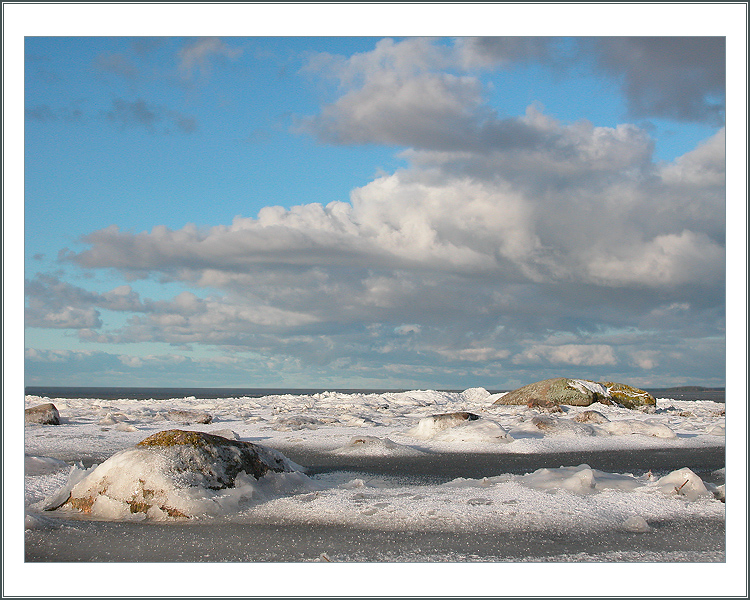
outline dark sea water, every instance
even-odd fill
[[[271,395],[291,394],[296,395],[309,395],[327,391],[345,393],[375,394],[410,391],[406,389],[390,389],[296,388],[215,388],[143,387],[68,387],[46,386],[26,386],[25,394],[53,398],[93,398],[113,400],[118,399],[162,399],[192,397],[209,399],[249,397],[255,398]],[[721,388],[686,388],[656,388],[647,390],[656,398],[667,398],[690,401],[706,400],[725,403],[725,390]],[[511,390],[488,390],[492,393],[506,392]],[[464,390],[441,390],[446,391],[459,392]]]

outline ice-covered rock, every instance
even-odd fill
[[[214,418],[208,413],[200,411],[181,409],[174,409],[167,412],[166,417],[170,420],[184,424],[189,424],[193,423],[200,424],[210,424]]]
[[[571,436],[591,436],[596,434],[595,430],[591,427],[585,424],[576,422],[570,419],[558,418],[548,415],[535,416],[531,420],[531,424],[539,430],[547,434]]]
[[[202,432],[169,430],[156,433],[132,447],[119,452],[100,465],[89,470],[72,473],[67,490],[57,494],[56,500],[48,503],[46,510],[66,507],[103,518],[116,519],[135,517],[161,520],[170,517],[190,517],[222,513],[258,496],[262,497],[266,490],[304,484],[305,476],[298,472],[301,468],[273,449]]]
[[[599,424],[598,428],[612,435],[624,435],[637,434],[668,439],[676,437],[676,433],[666,425],[659,423],[654,423],[646,421],[623,419]]]
[[[593,423],[597,424],[606,423],[610,421],[610,419],[600,412],[595,410],[587,410],[576,414],[573,420],[580,423]]]
[[[468,420],[463,423],[437,432],[432,438],[433,441],[447,442],[511,443],[515,440],[502,426],[495,422],[487,419],[481,419],[479,420]]]
[[[476,420],[480,419],[479,415],[473,413],[462,411],[447,413],[437,414],[422,418],[415,427],[407,431],[407,434],[416,437],[423,439],[428,439],[432,438],[438,433],[444,430],[464,423],[468,421]]]
[[[25,423],[33,423],[47,425],[60,425],[60,417],[57,407],[52,403],[45,403],[25,409]]]
[[[645,391],[625,384],[610,382],[595,382],[582,379],[554,378],[533,383],[519,388],[504,395],[496,400],[494,404],[511,405],[524,405],[533,400],[555,404],[561,404],[577,406],[589,406],[596,401],[605,404],[617,403],[631,409],[637,407],[657,404],[652,395]]]

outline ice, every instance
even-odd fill
[[[607,405],[596,406],[604,422],[575,422],[584,407],[567,407],[559,416],[542,414],[523,406],[494,405],[497,396],[480,387],[458,392],[427,390],[380,393],[275,394],[259,398],[102,399],[25,397],[27,406],[51,401],[57,405],[64,423],[58,426],[25,426],[25,525],[29,536],[63,535],[67,526],[80,526],[82,520],[144,528],[143,535],[172,523],[164,548],[179,548],[188,524],[269,527],[275,537],[287,527],[341,532],[342,540],[360,531],[384,540],[380,549],[367,543],[353,555],[324,545],[305,560],[314,560],[324,553],[332,563],[350,560],[454,560],[478,562],[489,559],[494,543],[488,542],[484,551],[460,549],[455,542],[442,542],[431,549],[403,544],[397,552],[390,536],[434,535],[436,540],[461,540],[470,546],[481,536],[504,540],[575,534],[585,539],[607,540],[618,535],[642,536],[668,548],[658,556],[688,556],[702,560],[723,560],[724,555],[709,548],[689,555],[689,536],[676,551],[664,536],[664,523],[723,522],[726,508],[723,470],[700,474],[688,463],[651,474],[651,452],[724,448],[722,404],[659,399],[653,414]],[[290,458],[298,471],[266,474],[258,480],[239,474],[232,488],[216,489],[196,476],[186,486],[165,476],[153,459],[132,452],[134,445],[154,433],[179,426],[163,417],[173,409],[213,415],[212,423],[178,423],[181,429],[211,433],[230,439],[253,442]],[[593,468],[583,461],[559,463],[560,454],[595,452],[614,457],[621,451],[642,452],[643,462],[626,470]],[[144,512],[131,512],[127,499],[140,479],[188,518],[172,515],[155,506]],[[87,516],[69,508],[45,511],[66,501],[75,486],[100,486],[105,475],[108,493],[99,495]],[[595,551],[585,546],[569,552],[572,561],[585,556],[615,561],[617,545]],[[292,557],[300,538],[290,535],[288,548],[273,548]],[[194,543],[208,547],[221,544],[209,535]],[[483,457],[487,473],[473,465],[474,457]],[[518,469],[527,458],[537,460],[534,468]],[[206,550],[207,560],[217,560],[218,550]],[[566,548],[561,546],[555,554],[565,560]],[[108,547],[121,547],[115,536]],[[524,560],[520,548],[514,560]]]

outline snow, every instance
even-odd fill
[[[363,528],[374,531],[465,532],[512,532],[555,531],[597,536],[612,531],[655,537],[662,535],[658,524],[666,520],[725,519],[724,470],[711,473],[714,483],[705,482],[686,464],[671,472],[651,473],[649,463],[634,473],[606,472],[582,463],[556,465],[523,473],[487,473],[486,477],[462,477],[427,483],[402,471],[398,476],[360,472],[353,468],[312,473],[290,460],[296,471],[267,474],[257,480],[240,472],[233,487],[216,490],[198,476],[185,485],[168,474],[157,455],[134,446],[153,433],[177,427],[168,417],[173,409],[211,416],[210,423],[178,424],[181,429],[207,432],[264,446],[270,451],[302,456],[308,451],[340,460],[410,460],[477,453],[499,457],[549,454],[551,462],[561,452],[719,448],[725,446],[723,404],[657,399],[657,410],[649,412],[598,404],[588,407],[564,407],[564,413],[552,416],[527,407],[492,404],[498,396],[478,387],[460,392],[421,390],[377,394],[328,392],[306,395],[283,394],[256,398],[103,399],[91,398],[66,399],[26,396],[25,407],[52,401],[57,406],[64,424],[57,426],[25,425],[25,528],[30,532],[56,531],[59,527],[75,527],[81,517],[70,507],[49,511],[43,509],[64,501],[75,490],[108,488],[98,496],[87,519],[120,522],[151,521],[164,523],[218,519],[239,523],[294,523]],[[146,513],[132,513],[127,503],[139,481],[189,518],[175,518],[154,507]],[[605,417],[601,423],[577,423],[575,416],[593,408]],[[318,562],[337,562],[335,554],[330,552],[316,555]],[[479,418],[435,416],[464,412]],[[707,552],[699,560],[725,560]]]

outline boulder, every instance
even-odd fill
[[[54,404],[50,403],[46,403],[25,409],[25,423],[34,423],[46,425],[60,425],[60,416],[58,411]]]
[[[251,443],[202,432],[175,430],[166,430],[152,435],[130,448],[120,451],[98,466],[87,471],[85,475],[49,502],[45,509],[50,510],[65,507],[108,518],[127,518],[128,513],[142,513],[143,518],[163,519],[169,517],[188,517],[216,513],[221,502],[235,496],[253,497],[259,493],[252,483],[272,473],[288,473],[302,469],[275,450]]]
[[[497,399],[493,404],[506,405],[529,405],[529,402],[547,403],[557,405],[589,406],[596,402],[608,405],[618,404],[631,409],[644,406],[657,404],[654,397],[647,392],[624,384],[607,382],[596,382],[580,379],[554,378],[533,383],[510,392]]]

